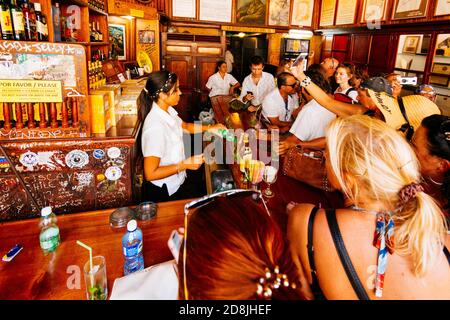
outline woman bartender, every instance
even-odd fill
[[[186,170],[198,170],[204,161],[203,154],[195,155],[186,159],[184,150],[183,135],[183,130],[193,134],[226,127],[220,124],[212,126],[206,126],[199,124],[187,123],[182,121],[174,107],[179,103],[181,92],[176,74],[165,71],[157,71],[150,74],[145,86],[138,99],[139,107],[148,113],[143,124],[141,145],[144,161],[144,180],[142,188],[142,200],[161,202],[200,196],[192,187],[187,188],[186,180],[190,180],[190,175],[187,175]]]

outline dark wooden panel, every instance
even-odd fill
[[[347,50],[350,36],[347,34],[345,35],[336,35],[333,37],[332,48],[333,51],[338,50]]]
[[[347,61],[348,61],[347,54],[347,52],[345,52],[333,51],[332,54],[333,57],[337,59],[340,63]]]
[[[179,80],[180,88],[192,88],[192,78],[190,74],[191,66],[191,61],[190,57],[177,56],[173,56],[166,59],[166,67],[168,70],[177,74]]]
[[[217,58],[205,57],[197,57],[197,65],[198,79],[199,83],[198,87],[201,91],[205,91],[205,87],[209,77],[215,73],[216,72]]]
[[[390,58],[392,55],[391,51],[395,53],[395,49],[392,45],[391,36],[389,35],[378,35],[374,34],[372,40],[372,47],[369,56],[369,72],[371,75],[382,72],[387,73],[391,69],[391,65]]]
[[[349,60],[357,64],[365,64],[368,62],[369,50],[370,50],[371,36],[369,35],[353,35],[352,38],[350,59]]]

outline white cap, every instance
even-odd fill
[[[36,3],[35,1],[34,6],[35,11],[39,11],[40,13],[41,9],[41,4],[37,2]]]
[[[50,215],[52,213],[52,209],[51,206],[48,206],[41,209],[41,216],[45,216],[43,217]]]
[[[130,220],[127,224],[127,231],[132,232],[136,230],[137,226],[137,221],[133,219],[134,220]]]

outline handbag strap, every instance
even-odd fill
[[[308,224],[307,234],[308,236],[307,248],[308,252],[308,257],[310,268],[312,280],[312,284],[313,286],[318,285],[318,281],[315,263],[314,256],[313,235],[313,228],[315,217],[319,208],[316,205],[312,210],[309,217]]]
[[[405,132],[406,132],[406,137],[408,141],[410,141],[414,133],[414,127],[411,125],[405,109],[403,99],[400,97],[398,97],[398,101],[400,110],[406,122],[405,124],[401,126],[400,131]]]
[[[444,246],[444,249],[443,250],[449,264],[450,264],[450,253],[448,249]]]
[[[336,248],[340,258],[342,264],[344,268],[348,278],[355,292],[360,300],[370,300],[356,272],[346,249],[337,221],[335,211],[334,209],[326,209],[326,216],[330,231]]]

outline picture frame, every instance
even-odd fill
[[[264,25],[266,16],[267,8],[267,0],[237,0],[236,5],[236,11],[235,15],[236,19],[236,23],[240,24],[249,25]]]
[[[421,18],[426,16],[428,5],[429,0],[395,0],[394,8],[393,13],[392,19],[395,20],[402,19]]]
[[[172,17],[176,17],[189,18],[193,19],[196,18],[196,7],[197,1],[195,0],[172,0]]]
[[[442,63],[434,63],[432,69],[432,73],[440,74],[450,76],[450,64]]]
[[[337,10],[335,21],[335,25],[339,25],[354,24],[356,19],[357,4],[357,0],[339,0],[337,5],[336,12]]]
[[[118,60],[126,60],[127,53],[126,50],[126,27],[125,25],[115,24],[108,24],[108,29],[110,37],[112,40],[111,45],[113,46],[117,53]]]
[[[449,84],[449,80],[450,78],[446,76],[430,75],[429,81],[431,85],[432,84],[447,87]]]
[[[138,33],[138,39],[140,44],[154,44],[155,42],[155,31],[151,30],[139,30]]]
[[[363,12],[361,18],[361,22],[366,23],[364,22],[383,21],[386,19],[386,15],[387,1],[389,0],[364,0],[363,7]]]
[[[232,23],[232,16],[233,0],[199,0],[199,20],[206,21],[222,22],[227,23]]]
[[[312,21],[314,6],[314,0],[293,0],[292,10],[290,22],[291,25],[300,26],[305,26],[312,27]]]
[[[450,15],[450,1],[446,0],[437,0],[435,9],[434,16],[439,16]]]
[[[336,8],[336,0],[323,0],[321,4],[320,14],[319,23],[320,26],[330,26],[334,24],[334,19]]]
[[[407,53],[416,54],[418,44],[420,40],[420,36],[406,36],[402,51],[402,53]]]
[[[281,26],[288,26],[289,24],[290,1],[291,0],[269,0],[269,6],[268,25]]]

